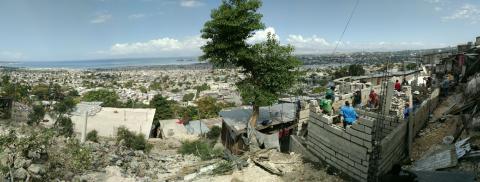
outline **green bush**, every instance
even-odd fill
[[[178,148],[178,153],[186,155],[187,154],[192,154],[199,157],[203,160],[207,160],[219,157],[222,155],[222,151],[218,150],[214,150],[212,146],[206,141],[202,140],[195,140],[193,141],[184,141],[179,149]]]
[[[131,148],[135,150],[142,150],[146,152],[148,152],[153,148],[152,144],[149,144],[145,138],[145,135],[140,133],[141,134],[136,134],[128,130],[127,128],[123,127],[119,127],[117,133],[117,142],[119,142],[123,141],[123,145],[129,148]]]
[[[77,139],[70,138],[72,139],[67,140],[64,146],[61,145],[57,147],[51,148],[48,153],[51,157],[49,159],[47,163],[47,179],[63,178],[66,171],[76,173],[81,173],[91,168],[93,156],[89,148],[81,145]]]
[[[71,119],[67,117],[62,117],[64,116],[57,118],[57,126],[59,134],[62,135],[69,137],[73,136],[74,132],[73,125],[73,123]]]
[[[88,141],[97,142],[98,142],[98,132],[95,130],[91,130],[93,131],[88,132],[86,138]]]
[[[207,134],[207,138],[210,139],[214,140],[218,138],[220,136],[221,132],[221,127],[217,126],[213,126]]]
[[[218,175],[220,175],[231,174],[231,173],[233,170],[233,163],[230,161],[224,161],[220,162],[213,170],[212,173]]]

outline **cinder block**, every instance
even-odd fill
[[[350,141],[351,135],[346,132],[342,132],[342,134],[343,138],[344,138],[349,141]]]
[[[343,128],[338,127],[334,125],[329,125],[324,127],[328,129],[327,130],[335,134],[336,135],[341,137],[343,135],[341,134],[346,132],[343,129]]]
[[[332,124],[333,122],[333,117],[329,116],[325,114],[322,114],[320,117],[321,120],[327,124]]]
[[[369,127],[365,127],[365,130],[364,130],[366,134],[372,134],[372,129]]]
[[[369,127],[372,128],[374,124],[374,120],[368,119],[370,118],[360,117],[358,122],[361,124]]]
[[[346,132],[350,134],[359,138],[364,138],[365,133],[354,129],[352,127],[348,126],[346,129]]]
[[[368,134],[365,134],[364,132],[363,137],[362,139],[366,141],[372,141],[372,135]]]
[[[368,173],[368,164],[367,166],[359,164],[360,163],[355,163],[355,168],[362,172],[363,173]]]
[[[353,136],[352,135],[351,140],[352,142],[358,145],[364,146],[363,145],[363,140],[357,137]]]
[[[354,123],[351,127],[356,130],[363,132],[365,131],[365,126],[358,123]]]

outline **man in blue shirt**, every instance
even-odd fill
[[[340,115],[344,118],[344,122],[343,123],[345,129],[347,125],[352,125],[357,120],[358,116],[353,107],[351,107],[349,102],[347,101],[345,101],[345,105],[341,107],[340,111]]]
[[[407,120],[408,120],[409,116],[411,112],[411,108],[409,107],[409,103],[406,103],[405,106],[403,113],[404,115],[404,119]]]

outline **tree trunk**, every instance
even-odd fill
[[[256,127],[257,119],[259,115],[259,106],[255,105],[253,105],[252,115],[251,115],[249,123],[247,125],[247,135],[249,143],[248,144],[251,150],[259,147],[256,136],[255,131],[256,133]]]

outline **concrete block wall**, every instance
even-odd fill
[[[392,166],[397,163],[401,162],[407,154],[407,148],[404,146],[407,146],[407,132],[408,122],[403,122],[397,126],[394,130],[381,140],[380,145],[380,159],[378,171],[379,173],[378,175],[384,174],[391,170]]]
[[[403,120],[401,120],[395,117],[386,115],[386,116],[381,115],[377,113],[365,111],[363,110],[356,110],[357,114],[362,115],[364,116],[362,117],[367,117],[374,121],[376,119],[381,118],[383,119],[381,123],[383,126],[381,138],[382,136],[382,138],[386,136],[392,132]]]
[[[372,152],[372,132],[373,120],[369,117],[361,117],[355,124],[344,129],[342,127],[332,124],[334,118],[317,112],[319,110],[311,110],[309,124],[308,126],[307,145],[308,150],[317,157],[338,169],[346,174],[359,181],[367,181],[368,175],[368,170],[370,155],[371,150]]]
[[[417,108],[413,115],[413,120],[412,118],[413,124],[413,133],[416,134],[424,127],[429,118],[430,113],[435,109],[438,104],[439,96],[439,90],[438,88],[434,90],[429,98],[423,102],[419,108]]]

